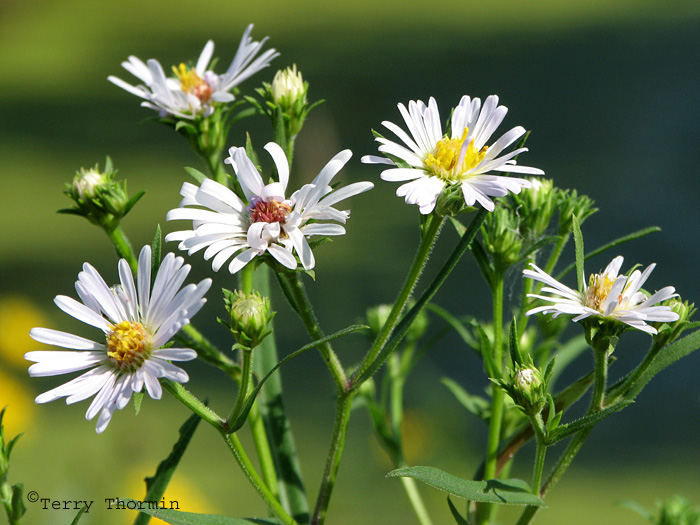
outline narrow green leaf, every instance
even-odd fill
[[[81,518],[87,510],[88,507],[85,504],[79,511],[71,523],[71,525],[77,525]]]
[[[455,519],[457,525],[469,525],[468,521],[461,515],[452,502],[448,495],[447,501],[450,511]]]
[[[133,398],[133,402],[135,411],[135,415],[138,415],[140,411],[144,395],[143,391],[139,392],[134,393]]]
[[[234,518],[221,515],[192,513],[169,509],[157,508],[159,501],[149,500],[143,502],[139,502],[131,499],[119,499],[123,502],[130,508],[128,505],[134,505],[144,514],[155,517],[173,525],[248,525],[252,524],[267,525],[280,525],[279,521],[275,519],[243,518]]]
[[[651,233],[662,231],[659,227],[654,226],[642,229],[614,240],[596,249],[585,255],[584,260],[587,260],[608,250],[630,241],[634,240]],[[556,279],[559,280],[575,267],[575,263],[572,263],[563,269],[562,272],[557,275]]]
[[[185,171],[198,183],[200,184],[205,180],[208,178],[205,174],[198,170],[194,168],[190,167],[184,167]]]
[[[549,435],[547,436],[546,445],[550,446],[559,441],[575,433],[590,427],[596,424],[610,415],[625,408],[635,401],[623,401],[614,404],[600,411],[584,417],[567,424],[560,426]]]
[[[524,505],[545,506],[544,502],[538,497],[532,494],[532,490],[525,481],[517,479],[475,480],[463,479],[434,467],[418,466],[397,469],[388,473],[386,477],[411,477],[439,490],[444,491],[451,495],[473,501],[517,505]]]
[[[129,199],[129,200],[125,206],[124,211],[124,215],[126,215],[140,199],[144,196],[146,192],[145,190],[141,190]]]
[[[667,367],[700,348],[700,329],[680,339],[669,345],[660,351],[655,359],[648,368],[630,388],[624,395],[627,400],[633,400],[653,377]]]
[[[64,209],[60,209],[55,213],[66,214],[70,214],[83,217],[85,216],[85,213],[80,210],[76,208],[62,208]]]
[[[169,455],[159,465],[154,476],[145,478],[147,492],[144,501],[160,501],[164,494],[168,484],[194,433],[201,420],[198,415],[192,414],[179,429],[180,436]],[[149,520],[148,515],[141,511],[134,522],[134,525],[145,525]]]
[[[453,315],[445,309],[433,303],[426,305],[426,309],[435,313],[444,319],[455,331],[466,344],[477,350],[479,349],[479,344],[472,335],[470,331],[466,328],[465,323]]]
[[[310,511],[303,476],[290,423],[286,415],[281,374],[273,374],[264,384],[257,395],[259,412],[264,424],[276,470],[279,499],[282,506],[298,523],[309,523]],[[275,338],[274,321],[269,324],[272,333],[262,341],[253,364],[256,377],[265,377],[279,361]],[[266,297],[270,297],[270,268],[264,265],[255,270],[253,277],[253,288]]]
[[[519,338],[517,332],[517,321],[515,316],[510,324],[509,331],[509,349],[512,361],[515,364],[523,364],[523,357],[519,345]]]
[[[467,411],[485,421],[488,421],[490,414],[490,402],[486,399],[480,396],[471,394],[464,389],[461,385],[449,378],[442,378],[441,381],[450,391],[456,399]]]
[[[162,256],[162,232],[159,224],[158,223],[151,245],[151,272],[152,280],[154,280],[161,262]]]
[[[492,262],[489,258],[484,248],[478,240],[475,240],[471,243],[470,248],[472,254],[480,269],[490,289],[492,287],[494,271],[494,266]]]
[[[576,215],[572,216],[573,228],[573,233],[575,244],[575,261],[577,276],[578,291],[583,292],[585,288],[584,273],[584,249],[582,233]]]
[[[466,231],[467,228],[459,221],[454,217],[450,216],[450,220],[454,227],[457,233],[460,237],[463,236]]]
[[[619,506],[626,508],[638,514],[651,523],[655,523],[656,522],[652,513],[646,509],[638,503],[630,500],[623,500],[618,503]]]

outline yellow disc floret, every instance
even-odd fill
[[[201,78],[193,68],[188,68],[183,62],[177,67],[173,66],[173,71],[179,80],[180,81],[181,89],[184,93],[189,93],[193,94],[203,102],[207,102],[212,94],[212,88],[206,81]]]
[[[151,348],[150,336],[141,323],[135,322],[123,321],[112,326],[112,330],[107,335],[107,354],[110,360],[119,370],[126,371],[133,371],[139,369],[150,354]]]
[[[586,306],[596,310],[602,313],[601,306],[605,301],[615,281],[610,279],[607,274],[592,274],[589,280],[589,284],[586,290]]]
[[[476,150],[473,138],[464,149],[464,143],[468,134],[468,128],[465,128],[462,137],[458,139],[454,139],[444,138],[438,142],[433,151],[427,155],[424,161],[424,167],[433,175],[447,181],[457,182],[463,179],[465,173],[478,165],[483,159],[489,147],[485,146],[480,150]]]

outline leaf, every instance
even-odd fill
[[[455,519],[458,525],[469,525],[468,521],[461,515],[452,502],[448,495],[447,500],[450,511]]]
[[[472,254],[480,269],[482,274],[490,288],[492,288],[493,278],[494,272],[495,272],[493,263],[489,258],[484,248],[478,240],[475,240],[471,243],[470,248]]]
[[[621,401],[605,408],[602,410],[581,418],[570,423],[560,426],[549,435],[547,436],[546,445],[550,446],[559,441],[575,433],[593,426],[610,415],[625,408],[635,401]]]
[[[517,321],[514,317],[510,324],[509,331],[509,350],[511,357],[512,363],[521,365],[524,364],[523,356],[520,349],[519,342],[519,337],[517,331]]]
[[[585,255],[584,260],[587,260],[608,250],[622,244],[654,232],[661,231],[659,227],[654,226],[642,229],[614,240],[596,249]],[[556,277],[557,280],[561,280],[565,275],[575,267],[575,262],[566,267]]]
[[[83,505],[83,507],[81,508],[76,516],[71,523],[71,525],[77,525],[79,521],[84,514],[87,510],[88,509],[87,505]]]
[[[467,411],[485,421],[489,420],[490,414],[490,405],[489,401],[480,396],[471,394],[450,378],[442,378],[441,381],[450,391],[456,399]]]
[[[556,351],[556,362],[553,368],[552,375],[548,384],[552,386],[570,363],[578,357],[582,352],[588,348],[588,344],[586,343],[584,334],[580,334],[571,338]]]
[[[198,415],[192,414],[179,429],[180,436],[169,455],[159,465],[154,476],[145,479],[147,490],[145,501],[160,501],[164,494],[167,486],[195,431],[201,420]],[[134,521],[134,525],[145,525],[149,520],[147,513],[141,512]]]
[[[194,168],[190,167],[184,167],[185,171],[198,183],[201,184],[208,178],[205,174],[198,170]]]
[[[526,482],[518,479],[470,480],[460,478],[434,467],[422,466],[399,468],[388,473],[386,477],[410,477],[451,495],[473,501],[503,504],[545,506],[544,502],[540,498],[533,494],[531,489]]]
[[[160,519],[172,525],[248,525],[252,524],[269,525],[280,525],[279,521],[275,519],[241,518],[234,518],[220,515],[191,513],[171,509],[153,508],[149,508],[149,504],[153,503],[157,505],[160,501],[148,500],[143,502],[139,502],[132,499],[120,499],[119,502],[130,503],[137,506],[141,513]]]
[[[582,235],[579,223],[575,215],[572,217],[574,241],[575,241],[575,264],[576,266],[578,291],[583,292],[585,288],[584,275],[584,248]]]
[[[134,407],[135,411],[135,415],[138,415],[140,411],[144,395],[143,391],[139,391],[141,392],[135,392],[133,395]]]
[[[634,399],[654,376],[670,365],[700,348],[700,329],[678,340],[662,349],[646,371],[642,374],[636,382],[632,384],[629,390],[624,393],[624,397],[629,400]]]
[[[158,223],[151,245],[151,266],[152,286],[156,276],[161,263],[162,255],[162,234],[161,229]]]
[[[125,206],[124,210],[123,215],[126,215],[140,199],[144,196],[146,192],[145,190],[141,190],[129,199],[129,200]]]
[[[12,485],[12,493],[11,500],[12,512],[12,516],[10,522],[15,523],[13,522],[19,523],[20,519],[26,512],[26,507],[24,502],[23,493],[23,489],[24,487],[22,483],[19,483]]]

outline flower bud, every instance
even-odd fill
[[[559,235],[568,235],[573,229],[573,217],[575,215],[580,225],[590,216],[599,210],[593,207],[594,201],[587,196],[583,195],[579,196],[576,190],[559,190]]]
[[[501,207],[497,206],[487,217],[482,230],[484,247],[494,258],[498,265],[508,266],[518,260],[522,244],[522,239],[518,227],[518,220],[510,210],[505,207]]]
[[[100,171],[98,164],[89,169],[82,168],[74,177],[72,183],[66,185],[65,193],[73,200],[76,206],[73,208],[61,211],[83,216],[91,222],[109,230],[114,229],[143,193],[142,192],[130,200],[126,188],[126,181],[116,182],[114,178],[116,173],[112,168],[111,160],[107,158],[104,172]]]
[[[302,104],[306,104],[306,91],[307,86],[304,82],[301,73],[297,71],[296,64],[284,70],[279,70],[274,77],[270,89],[273,103],[280,106],[284,109],[293,107],[300,100]]]
[[[556,206],[556,195],[553,185],[553,181],[549,179],[534,178],[529,180],[532,184],[531,188],[524,188],[519,195],[512,195],[518,206],[516,212],[520,219],[519,228],[522,237],[529,240],[537,239],[543,235],[548,227]]]
[[[672,312],[678,315],[678,320],[670,322],[656,322],[650,323],[658,332],[653,336],[654,342],[657,347],[663,347],[675,341],[689,326],[691,318],[696,311],[694,304],[687,301],[683,301],[680,297],[673,297],[661,303],[660,306],[665,306],[670,308]]]
[[[239,291],[231,292],[224,289],[226,308],[230,315],[230,329],[237,343],[246,348],[251,349],[259,345],[270,332],[268,325],[275,313],[270,311],[270,304],[268,298],[260,296],[257,292],[250,294],[245,294]]]
[[[504,389],[512,399],[515,404],[528,416],[533,416],[540,413],[547,401],[547,391],[545,382],[542,374],[534,365],[528,364],[523,366],[519,365],[515,365],[515,370],[510,371],[507,379],[495,382]]]

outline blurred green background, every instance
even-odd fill
[[[359,319],[366,305],[392,301],[417,245],[417,210],[392,195],[397,186],[379,181],[379,168],[360,165],[360,156],[377,152],[370,132],[384,120],[400,122],[395,103],[434,96],[445,113],[465,94],[483,98],[495,92],[509,109],[503,130],[520,124],[533,131],[522,163],[543,168],[558,186],[589,194],[601,210],[583,226],[587,246],[594,247],[644,226],[659,225],[664,231],[620,248],[628,265],[658,263],[648,286],[674,285],[685,299],[700,301],[698,274],[700,101],[700,5],[697,1],[563,0],[434,3],[356,0],[352,2],[221,2],[206,0],[186,4],[163,1],[5,0],[0,5],[0,189],[3,250],[0,265],[0,406],[9,403],[9,434],[26,431],[14,454],[9,478],[48,499],[97,501],[82,523],[127,523],[133,518],[105,508],[105,497],[143,497],[142,476],[151,474],[176,440],[176,429],[188,414],[174,400],[146,401],[139,417],[127,407],[100,437],[83,417],[87,403],[67,408],[61,401],[36,407],[31,399],[63,380],[27,380],[23,353],[36,347],[25,334],[33,325],[83,331],[51,304],[55,294],[70,294],[82,262],[90,261],[110,283],[116,280],[115,256],[105,236],[85,221],[54,212],[70,204],[61,191],[79,167],[90,167],[110,155],[132,193],[144,188],[148,193],[123,224],[136,247],[151,241],[156,222],[172,232],[164,214],[178,204],[184,166],[202,167],[181,138],[163,126],[142,121],[152,116],[134,97],[107,82],[108,74],[134,81],[118,64],[129,55],[158,59],[165,67],[196,58],[208,38],[215,40],[222,67],[229,63],[246,24],[254,22],[256,39],[267,35],[282,57],[242,86],[247,94],[278,69],[296,63],[311,85],[310,100],[325,99],[299,136],[294,178],[307,183],[339,149],[352,148],[355,156],[341,173],[345,181],[374,180],[376,190],[354,199],[347,235],[317,250],[317,281],[309,286],[321,320],[329,333]],[[643,521],[616,504],[629,498],[648,506],[679,492],[700,506],[700,356],[694,355],[654,380],[635,405],[597,427],[568,475],[550,496],[538,524],[635,524]],[[446,375],[463,383],[483,381],[480,365],[455,337],[428,354],[407,385],[409,463],[434,465],[468,478],[477,467],[485,438],[480,423],[465,415],[438,380]],[[330,524],[413,524],[399,481],[383,477],[391,467],[371,435],[365,413],[356,412],[328,518]],[[264,516],[265,510],[212,431],[202,425],[176,476],[169,496],[190,511]],[[317,356],[309,353],[289,363],[282,372],[309,493],[315,497],[329,438],[333,407],[332,387]],[[464,260],[436,301],[458,313],[488,316],[489,303],[474,263]],[[192,390],[223,411],[233,395],[222,390],[223,377],[205,366],[189,366]],[[224,311],[215,289],[232,285],[230,275],[218,275],[207,306],[195,321],[225,345],[225,331],[210,320]],[[283,354],[308,341],[294,316],[282,310],[276,318]],[[249,120],[232,131],[230,145],[241,145],[248,129],[259,148],[270,138],[266,122]],[[615,373],[635,364],[646,344],[644,337],[629,337],[619,349]],[[26,524],[69,523],[75,512],[47,510],[30,503]],[[423,490],[436,523],[450,523],[443,493]],[[338,345],[344,362],[359,359],[357,335]],[[447,230],[433,258],[443,260],[456,236]],[[195,279],[210,274],[208,266],[194,259]],[[593,260],[590,271],[605,267],[612,254]],[[529,448],[518,467],[528,477]],[[509,290],[517,294],[518,275],[510,275]],[[585,355],[576,365],[582,370],[590,366]],[[518,512],[500,514],[508,524]]]

